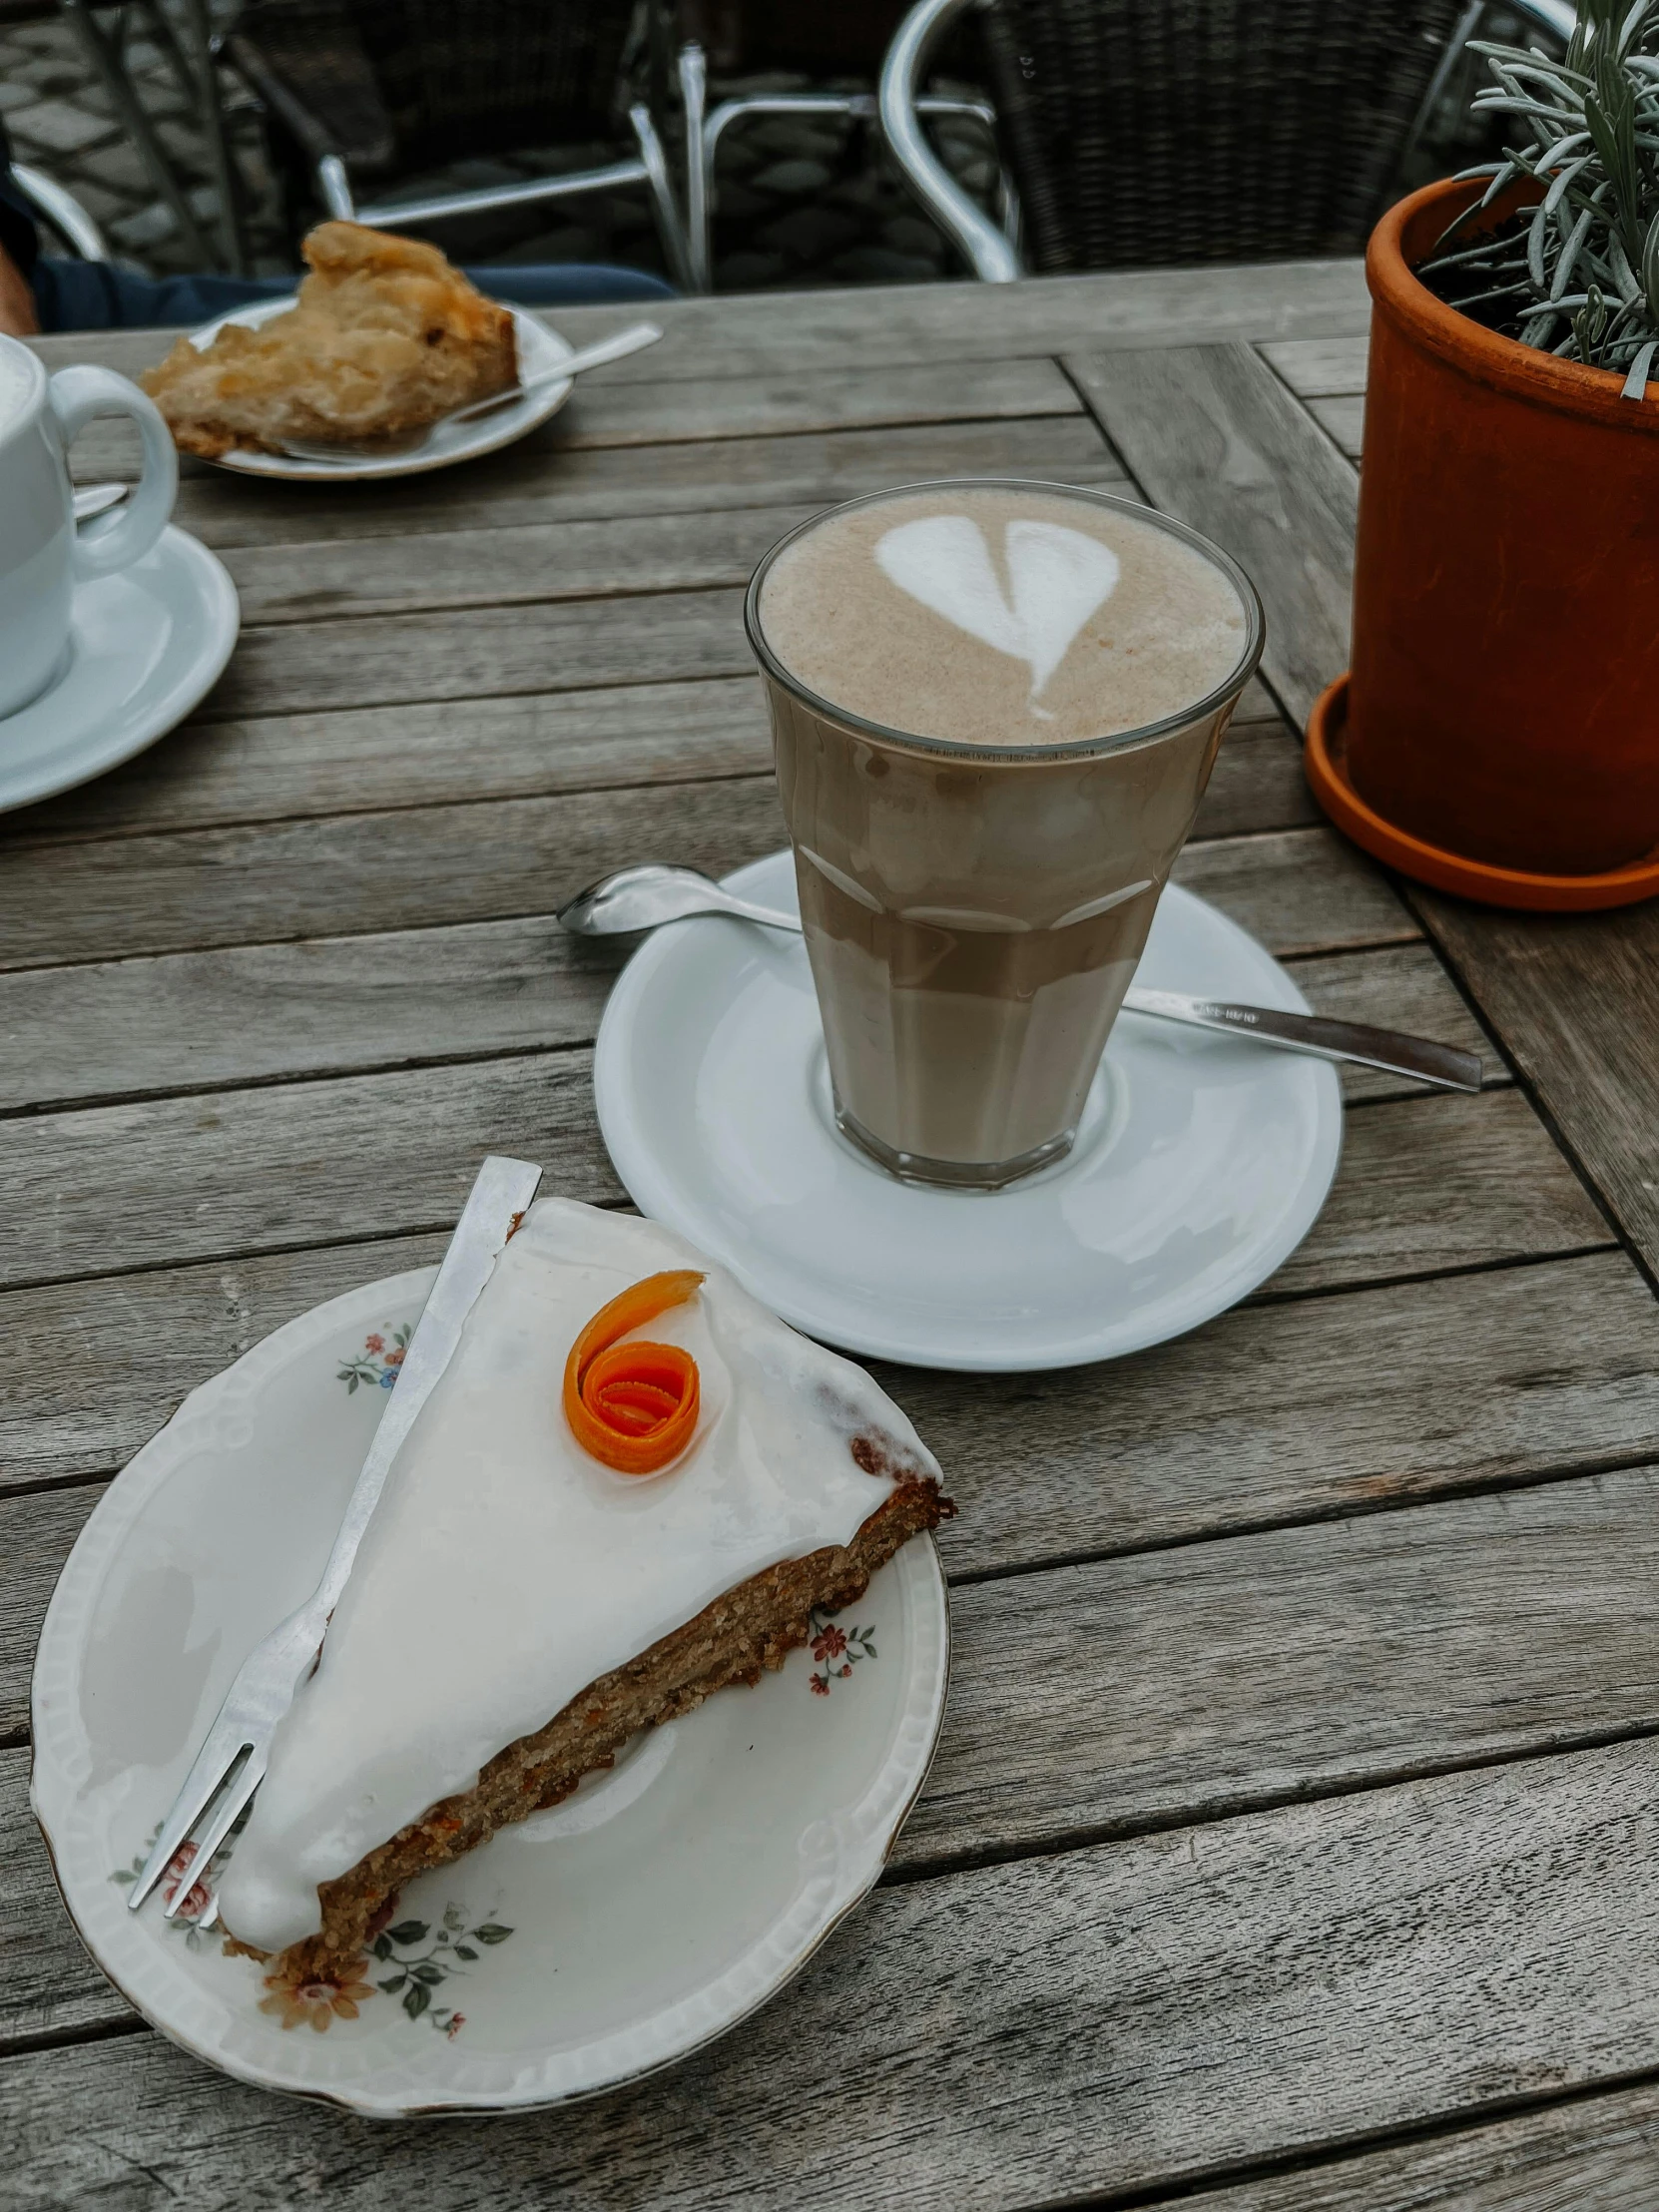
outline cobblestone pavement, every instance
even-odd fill
[[[924,280],[958,273],[938,232],[920,213],[866,126],[824,117],[770,118],[739,124],[728,132],[721,148],[715,238],[717,290]],[[200,265],[113,113],[112,104],[70,25],[56,17],[8,22],[0,5],[0,105],[18,157],[73,190],[106,233],[117,256],[157,275]],[[456,259],[516,262],[611,261],[667,274],[644,194],[617,193],[536,211],[442,226],[431,233]],[[131,50],[135,83],[169,153],[188,171],[190,207],[211,236],[219,209],[204,146],[161,53],[137,42]],[[228,117],[246,192],[254,267],[272,274],[293,266],[256,107],[233,88]],[[615,148],[567,148],[453,165],[439,176],[407,180],[410,195],[442,182],[468,188],[595,164],[615,157]],[[940,149],[969,188],[984,194],[994,179],[989,150],[976,124],[950,122],[941,128]],[[807,79],[774,75],[718,83],[713,97],[805,88]],[[869,89],[845,79],[834,90]]]

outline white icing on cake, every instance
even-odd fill
[[[798,1336],[673,1234],[654,1224],[550,1197],[535,1205],[497,1263],[444,1373],[399,1451],[327,1634],[319,1665],[276,1733],[269,1772],[220,1886],[224,1924],[241,1939],[273,1952],[321,1930],[317,1886],[341,1875],[444,1797],[471,1790],[490,1757],[547,1724],[585,1685],[632,1659],[737,1584],[779,1562],[849,1541],[892,1486],[858,1467],[848,1446],[855,1435],[878,1432],[920,1472],[938,1472],[904,1415],[860,1369]],[[564,1363],[577,1334],[603,1305],[643,1276],[692,1264],[708,1271],[698,1296],[635,1334],[686,1347],[701,1370],[700,1422],[690,1447],[660,1475],[615,1474],[579,1446],[561,1409]]]

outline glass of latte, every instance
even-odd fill
[[[1170,870],[1189,832],[1226,725],[1263,648],[1261,604],[1243,571],[1200,536],[1144,507],[1094,491],[1012,480],[965,480],[907,486],[838,506],[788,535],[764,558],[749,588],[745,620],[765,681],[837,1121],[844,1134],[890,1173],[912,1182],[993,1191],[1066,1154]]]

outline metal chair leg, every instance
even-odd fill
[[[675,198],[666,156],[653,120],[645,103],[635,103],[629,114],[652,199],[660,236],[675,281],[685,290],[693,292],[699,290],[686,234]]]
[[[686,242],[693,289],[705,293],[712,288],[711,189],[713,153],[705,144],[705,119],[707,84],[705,58],[701,46],[692,41],[679,52],[678,68],[684,116],[686,184],[685,205]]]
[[[225,123],[216,50],[206,0],[184,0],[193,53],[189,56],[195,78],[198,119],[207,143],[209,159],[220,202],[220,231],[228,266],[238,275],[249,275],[250,264],[243,210],[243,182],[233,157]]]
[[[61,0],[63,13],[95,67],[123,127],[131,139],[156,188],[172,210],[188,251],[205,266],[212,266],[214,256],[146,111],[137,97],[125,67],[126,7],[121,9],[116,30],[107,34],[96,21],[90,0]],[[170,25],[158,43],[165,55],[173,42]],[[178,66],[170,54],[170,66]]]

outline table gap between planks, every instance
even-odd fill
[[[1642,914],[1544,928],[1409,891],[1324,828],[1303,787],[1294,730],[1345,654],[1368,303],[1357,264],[1308,264],[671,305],[662,347],[593,375],[543,433],[471,468],[350,494],[262,485],[187,463],[178,513],[232,568],[247,624],[228,676],[187,726],[120,773],[0,824],[0,1130],[9,1231],[0,1258],[7,1377],[0,1435],[0,2196],[9,2205],[496,2206],[932,2208],[1191,2203],[1223,2212],[1659,2202],[1659,1980],[1653,1863],[1659,1840],[1659,1412],[1653,1067]],[[743,581],[771,539],[821,504],[898,480],[977,471],[1122,486],[1210,530],[1257,576],[1271,636],[1178,873],[1287,958],[1318,1008],[1485,1046],[1488,1087],[1467,1100],[1357,1074],[1342,1172],[1323,1221],[1260,1296],[1192,1337],[1114,1366],[1008,1379],[882,1374],[939,1453],[962,1511],[941,1546],[954,1587],[956,1669],[941,1756],[882,1887],[776,2004],[688,2065],[594,2104],[490,2124],[379,2126],[233,2085],[145,2030],[78,1948],[26,1808],[28,1668],[52,1580],[109,1477],[193,1387],[286,1318],[353,1284],[437,1256],[482,1150],[528,1153],[572,1196],[623,1204],[592,1115],[589,1050],[614,967],[552,925],[559,900],[606,868],[654,854],[725,870],[782,842],[764,717],[738,619]],[[41,340],[46,360],[145,366],[165,337]],[[132,471],[124,434],[101,426],[75,449],[84,477]],[[578,339],[625,318],[596,308],[560,317]]]

